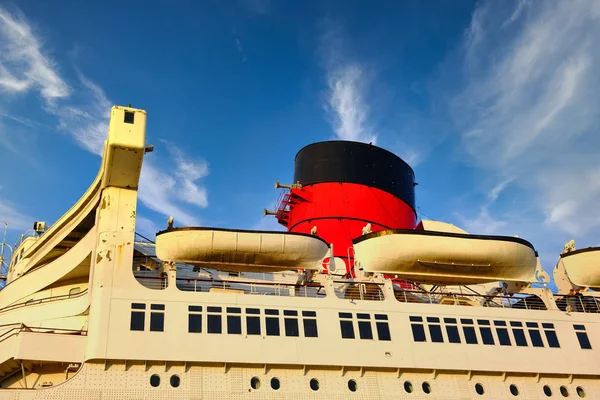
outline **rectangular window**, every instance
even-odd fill
[[[254,308],[247,308],[246,310],[246,314],[258,314],[256,315],[260,314],[260,309]]]
[[[305,317],[315,317],[316,319],[316,311],[302,311],[302,316]]]
[[[480,326],[479,328],[483,344],[488,345],[493,345],[495,344],[491,328],[487,327],[484,327]]]
[[[419,316],[410,316],[409,319],[410,321],[415,322],[423,322],[423,318]]]
[[[443,338],[442,333],[441,326],[436,324],[430,324],[429,326],[429,330],[432,342],[443,342]]]
[[[373,334],[372,330],[371,323],[370,321],[358,321],[358,324],[360,339],[373,339]]]
[[[342,338],[353,339],[355,338],[354,328],[352,320],[340,320],[340,326],[342,337]]]
[[[130,330],[135,331],[144,331],[145,327],[145,311],[131,311]],[[147,305],[143,303],[131,303],[131,310],[145,310]]]
[[[316,319],[308,318],[304,318],[303,320],[304,334],[305,337],[318,337],[317,321]]]
[[[188,332],[193,333],[201,333],[202,329],[202,314],[189,314],[188,317]]]
[[[422,324],[411,324],[412,334],[413,332],[413,337],[415,342],[425,342],[426,340],[425,332],[424,328]]]
[[[452,343],[461,343],[460,335],[459,334],[458,327],[455,325],[446,325],[446,330],[449,342]]]
[[[207,309],[208,312],[212,312],[221,313],[222,311],[222,307],[208,306]]]
[[[476,334],[475,329],[474,327],[470,326],[463,326],[463,331],[465,338],[465,340],[467,344],[476,344],[478,343]]]
[[[261,333],[260,321],[260,317],[256,316],[248,316],[247,314],[246,319],[246,324],[247,334],[250,335],[260,335]]]
[[[579,331],[581,332],[576,332],[577,337],[581,348],[584,349],[592,349],[592,347],[586,332]]]
[[[207,332],[210,334],[221,334],[222,332],[222,316],[219,314],[208,314],[207,319]],[[210,307],[207,308],[210,309]]]
[[[284,316],[298,316],[298,311],[294,310],[284,310]]]
[[[279,317],[267,317],[266,320],[266,334],[269,336],[279,336],[280,332]],[[270,310],[264,310],[266,311],[264,312],[268,311]]]
[[[494,323],[495,326],[507,326],[506,321],[495,320]]]
[[[477,320],[478,325],[480,325],[489,326],[490,324],[491,323],[487,320]]]
[[[539,330],[535,329],[529,329],[528,331],[531,340],[532,346],[537,347],[544,347],[544,346],[541,335]]]
[[[150,331],[160,331],[160,332],[164,331],[164,316],[165,304],[151,304],[151,310],[158,310],[156,311],[151,311],[150,320]]]
[[[440,323],[440,319],[437,317],[427,317],[427,322],[434,323]]]
[[[230,334],[241,334],[241,316],[237,315],[227,315],[227,333]]]
[[[150,331],[164,331],[164,313],[152,312],[151,311],[150,324]]]
[[[198,333],[202,332],[202,306],[188,306],[189,313],[188,318],[188,332],[193,333]]]
[[[288,336],[294,337],[298,337],[299,335],[299,328],[298,319],[296,318],[284,318],[285,335]],[[285,315],[285,310],[284,313]]]
[[[554,348],[560,348],[560,344],[558,340],[556,332],[553,330],[545,330],[544,332],[547,340],[548,342],[549,347]],[[552,325],[554,324],[549,324]]]
[[[145,321],[145,312],[136,311],[132,311],[131,313],[130,330],[135,331],[144,331]]]
[[[510,335],[509,337],[508,329],[504,328],[496,328],[496,332],[501,346],[510,346],[511,344]]]
[[[587,330],[586,329],[584,325],[573,324],[575,325],[573,325],[575,330],[579,330],[583,331]]]
[[[375,314],[376,326],[379,341],[380,340],[389,341],[391,340],[390,329],[389,331],[388,317],[387,315],[379,314]]]
[[[461,319],[461,323],[464,324],[472,325],[473,324],[473,320],[471,319]]]
[[[339,314],[339,318],[343,318],[350,319],[352,318],[352,314],[350,313],[340,312]]]
[[[554,324],[552,323],[542,323],[542,327],[545,329],[554,329]]]
[[[444,322],[448,324],[457,324],[457,322],[456,318],[444,318]]]
[[[523,329],[516,328],[512,328],[512,332],[517,346],[524,347],[528,346],[526,338]],[[513,322],[511,322],[511,325],[513,325]]]

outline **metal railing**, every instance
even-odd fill
[[[522,296],[502,296],[498,295],[494,296],[483,295],[471,293],[466,294],[448,293],[432,293],[424,291],[406,290],[394,290],[396,300],[406,303],[425,303],[447,305],[453,305],[500,308],[524,309],[529,310],[548,310],[542,299],[534,295]]]
[[[576,295],[554,295],[556,304],[560,310],[567,312],[592,313],[600,313],[600,299],[592,296]]]
[[[341,299],[374,301],[382,301],[386,298],[383,292],[383,284],[373,283],[338,281],[334,281],[334,289],[336,296]]]
[[[36,299],[30,299],[24,302],[9,305],[0,309],[0,313],[11,310],[23,307],[35,305],[56,301],[72,298],[80,297],[88,293],[88,288],[82,291],[75,294],[67,294]]]
[[[4,332],[0,336],[0,342],[4,341],[8,339],[13,336],[17,335],[22,332],[40,333],[49,334],[70,334],[87,335],[87,330],[78,330],[59,328],[50,328],[34,327],[28,326],[22,323],[17,324],[19,325],[13,324],[10,325],[16,325],[16,326]]]
[[[326,296],[324,287],[319,284],[298,284],[274,282],[247,281],[239,280],[217,280],[205,278],[177,278],[177,288],[182,291],[201,292],[226,292],[244,294],[292,297],[323,298]]]

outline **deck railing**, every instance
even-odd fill
[[[325,288],[319,284],[297,284],[274,282],[265,282],[234,280],[217,280],[205,278],[177,278],[177,288],[183,291],[202,292],[228,292],[244,294],[295,297],[320,298],[325,298]]]

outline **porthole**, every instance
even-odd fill
[[[510,389],[510,393],[514,396],[518,396],[519,392],[517,386],[513,384],[511,384],[509,388]]]
[[[280,389],[280,380],[277,378],[272,378],[270,382],[271,386],[272,389],[276,390]]]
[[[483,386],[479,383],[478,382],[475,386],[475,390],[478,395],[482,395],[484,394],[484,390]]]
[[[569,395],[569,393],[567,387],[563,386],[560,387],[560,392],[563,397],[568,397]]]
[[[552,396],[552,392],[551,388],[547,385],[544,385],[543,390],[544,394],[548,397],[550,397]]]
[[[172,375],[170,378],[170,385],[175,388],[179,387],[180,383],[180,377],[177,375]]]
[[[150,383],[152,387],[158,387],[160,384],[160,376],[156,374],[155,374],[150,377]]]
[[[314,391],[320,390],[319,389],[319,381],[317,379],[313,378],[310,381],[310,388]]]
[[[355,380],[351,379],[348,382],[348,389],[353,392],[356,392],[357,390],[357,382]]]
[[[584,398],[585,396],[585,392],[583,388],[579,386],[576,389],[576,391],[578,395],[580,398]]]
[[[431,393],[431,385],[427,382],[423,382],[422,387],[423,392],[427,394]]]
[[[407,393],[412,393],[413,391],[413,387],[411,382],[407,381],[405,381],[404,384],[404,388]]]
[[[251,383],[250,381],[251,388],[256,390],[260,388],[261,383],[259,378],[258,377],[255,377],[251,378]]]

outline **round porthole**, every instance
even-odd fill
[[[280,389],[280,380],[277,378],[272,378],[270,382],[271,386],[272,389],[276,390]]]
[[[411,382],[407,381],[405,381],[404,384],[404,388],[407,393],[412,393],[413,391],[413,387]]]
[[[510,392],[513,396],[518,396],[519,392],[517,386],[513,384],[511,384],[509,388]]]
[[[552,396],[552,392],[551,388],[547,385],[544,385],[543,390],[544,394],[548,397],[550,397]]]
[[[177,375],[172,375],[170,378],[170,385],[175,388],[179,387],[180,383],[180,377]]]
[[[484,394],[484,390],[483,386],[479,383],[478,382],[475,386],[475,390],[478,395],[482,395]]]
[[[576,389],[576,391],[578,395],[580,398],[584,398],[585,396],[585,392],[583,388],[579,386]]]
[[[427,382],[423,382],[422,387],[423,392],[427,394],[431,393],[431,385]]]
[[[348,389],[353,392],[356,392],[357,390],[357,382],[355,380],[351,379],[348,382]]]
[[[309,383],[310,387],[313,391],[315,391],[319,390],[319,381],[317,379],[313,378],[312,378]]]
[[[252,389],[259,389],[261,384],[260,379],[257,377],[252,377],[251,380],[250,384]]]
[[[560,387],[560,392],[563,397],[568,397],[569,395],[569,393],[567,387],[563,386]]]
[[[156,374],[155,374],[150,377],[150,383],[152,387],[158,387],[160,384],[160,376]]]

